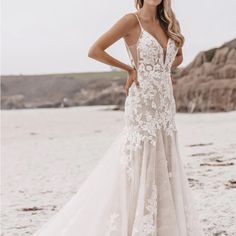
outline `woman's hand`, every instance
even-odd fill
[[[125,86],[126,97],[127,96],[129,95],[129,89],[133,83],[134,81],[137,87],[139,87],[139,81],[137,79],[137,72],[135,68],[132,68],[132,69],[128,71],[128,75],[127,80]]]
[[[176,85],[177,83],[175,79],[173,79],[172,75],[171,77],[172,85]]]
[[[176,56],[174,62],[173,62],[171,67],[174,68],[175,68],[181,64],[183,60],[183,56],[182,49],[181,47],[178,51]]]

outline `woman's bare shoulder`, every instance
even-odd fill
[[[115,24],[113,28],[117,32],[121,32],[119,33],[123,36],[121,37],[128,36],[130,33],[131,29],[133,29],[137,26],[137,22],[138,23],[135,15],[133,14],[135,13],[127,13],[120,17],[120,18]]]
[[[130,26],[135,26],[133,25],[137,24],[137,20],[135,14],[137,12],[131,12],[127,13],[121,17],[121,19],[122,21]]]

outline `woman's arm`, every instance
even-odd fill
[[[174,68],[178,66],[182,63],[183,59],[183,56],[182,49],[181,47],[178,51],[174,61],[172,64],[172,68]]]
[[[92,58],[99,61],[112,66],[119,68],[128,72],[128,76],[127,81],[125,87],[126,94],[128,97],[128,90],[134,81],[137,86],[139,86],[139,82],[137,80],[137,74],[135,68],[120,61],[108,54],[108,53],[104,51],[110,46],[123,37],[125,37],[129,35],[130,31],[137,23],[135,18],[130,13],[125,15],[119,20],[106,32],[98,38],[95,42],[90,48],[88,52],[88,57]]]
[[[127,36],[129,32],[129,30],[132,26],[133,22],[135,21],[131,20],[132,16],[129,15],[131,14],[127,14],[124,16],[119,20],[106,32],[98,38],[95,42],[90,48],[88,52],[88,57],[92,58],[99,61],[112,66],[117,67],[124,70],[128,72],[134,69],[133,68],[133,67],[124,63],[123,63],[105,52],[105,50],[117,41],[123,37]]]
[[[171,68],[175,68],[182,63],[183,59],[183,57],[182,48],[180,48],[177,53],[174,61],[172,64]],[[174,79],[173,81],[172,75],[171,77],[172,83],[173,85],[177,83]]]

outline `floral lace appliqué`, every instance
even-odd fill
[[[164,61],[164,51],[160,44],[156,41],[157,40],[146,31],[142,31],[142,34],[138,41],[136,46],[138,58],[137,67],[137,76],[140,86],[138,87],[133,83],[129,90],[129,94],[126,98],[125,105],[125,125],[127,130],[126,141],[124,148],[124,158],[122,158],[122,163],[126,165],[127,173],[132,178],[132,157],[131,153],[142,147],[141,143],[147,140],[155,147],[157,134],[158,130],[162,130],[167,136],[172,136],[176,129],[175,119],[176,107],[175,100],[173,94],[173,90],[171,78],[171,66],[175,58],[178,49],[175,45],[174,41],[170,38],[168,41],[166,53]]]
[[[118,224],[117,219],[118,221],[119,214],[115,212],[113,212],[110,216],[110,217],[107,223],[106,231],[105,236],[112,236],[112,233],[117,231],[118,229]]]
[[[157,210],[157,188],[156,184],[153,184],[152,186],[152,190],[150,198],[147,201],[146,209],[147,213],[148,214],[143,215],[141,219],[141,221],[137,221],[136,224],[135,226],[134,224],[134,229],[133,236],[149,236],[154,234],[152,233],[156,233],[157,228],[156,224]],[[138,214],[135,216],[139,217]]]
[[[147,32],[143,31],[137,45],[138,62],[137,69],[137,74],[140,87],[138,87],[133,83],[130,89],[129,96],[126,97],[125,106],[125,117],[126,125],[129,130],[129,135],[128,140],[130,143],[130,148],[136,149],[140,146],[140,142],[147,138],[153,144],[155,145],[156,131],[162,128],[167,135],[171,135],[176,129],[175,120],[174,118],[176,110],[175,101],[173,94],[173,90],[171,78],[171,66],[175,58],[177,52],[177,48],[173,40],[169,39],[165,58],[165,62],[164,59],[163,50],[159,43]]]

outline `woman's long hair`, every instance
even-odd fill
[[[161,27],[164,29],[168,36],[174,40],[177,47],[182,47],[184,43],[184,37],[181,33],[180,26],[178,20],[177,20],[173,11],[171,7],[171,0],[162,0],[162,2],[157,6],[156,11],[156,17],[160,22]],[[135,3],[136,7],[138,10],[142,8],[144,3],[144,0],[135,0]]]

